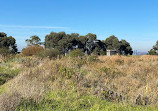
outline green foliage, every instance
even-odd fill
[[[58,43],[62,38],[66,36],[66,33],[64,32],[55,33],[57,32],[52,32],[48,35],[46,35],[45,40],[45,47],[48,48],[56,48],[58,45],[59,47]]]
[[[106,55],[106,51],[101,50],[100,53],[100,55]]]
[[[106,76],[112,78],[113,78],[117,75],[116,72],[111,69],[107,67],[103,67],[99,70],[103,73],[105,73]]]
[[[7,49],[9,48],[4,47],[2,48],[0,48],[0,55],[5,58],[6,57],[10,55],[11,54],[11,50]]]
[[[5,48],[10,49],[12,53],[16,53],[17,51],[16,41],[15,38],[14,38],[11,36],[7,37],[7,34],[6,34],[2,32],[1,34],[0,32],[0,48]]]
[[[119,41],[118,38],[113,35],[109,37],[104,41],[108,50],[116,50],[119,54],[128,55],[128,54],[130,55],[134,54],[133,53],[132,49],[129,43],[125,40],[123,40]]]
[[[85,36],[79,36],[78,40],[80,41],[83,46],[85,46],[87,41],[88,41],[88,38]]]
[[[0,86],[0,95],[5,91],[5,87],[4,86]]]
[[[157,50],[151,49],[152,50],[148,51],[148,54],[151,55],[158,55],[156,51]]]
[[[119,41],[118,38],[113,35],[109,37],[103,42],[99,40],[97,40],[97,38],[96,34],[88,33],[87,35],[83,36],[81,36],[77,33],[66,34],[65,32],[61,32],[57,33],[56,32],[52,32],[48,35],[46,35],[45,40],[45,47],[48,48],[56,48],[63,54],[65,54],[74,49],[78,48],[82,50],[88,54],[89,56],[92,53],[96,55],[105,55],[106,53],[106,49],[115,50],[119,53],[121,54],[128,55],[132,55],[133,52],[131,47],[129,43],[126,41],[125,40]]]
[[[38,36],[34,35],[35,36],[31,36],[30,39],[26,39],[25,41],[26,41],[28,45],[40,45],[42,43],[40,42],[41,40]]]
[[[79,49],[81,46],[80,40],[79,42],[78,40],[79,34],[75,33],[69,34],[64,33],[66,32],[58,32],[60,33],[51,32],[50,34],[45,37],[45,47],[47,48],[51,48],[49,49],[55,48],[59,50],[62,54],[68,53],[69,50],[73,50],[74,49],[72,48],[77,46]]]
[[[73,73],[74,73],[72,68],[69,68],[62,66],[59,68],[59,72],[62,76],[68,78],[66,79],[70,79],[71,78]]]
[[[158,55],[158,42],[157,40],[156,45],[155,45],[152,47],[154,48],[149,51],[148,52],[149,55]]]
[[[3,32],[0,32],[0,37],[7,37],[7,34]]]
[[[158,42],[157,40],[156,45],[153,46],[153,48],[154,50],[158,50]]]
[[[75,49],[77,50],[74,50],[71,52],[69,54],[70,57],[80,57],[84,56],[84,53],[79,49]]]
[[[4,67],[0,66],[0,85],[4,84],[5,82],[11,79],[15,76],[20,72],[20,69],[12,69],[9,67]]]
[[[77,49],[77,48],[82,50],[85,51],[86,47],[86,45],[88,41],[93,43],[94,45],[94,42],[92,41],[96,40],[96,35],[94,34],[89,33],[85,36],[81,36],[77,33],[65,34],[67,33],[61,32],[57,33],[53,32],[51,33],[45,37],[45,47],[48,48],[56,48],[63,54],[67,53],[75,49]],[[98,46],[92,46],[91,49],[92,50],[94,49],[92,47],[97,47],[101,48],[102,49],[103,44],[98,44]]]
[[[128,54],[132,55],[133,53],[132,49],[129,43],[125,40],[121,40],[120,43],[121,44],[120,48],[120,52],[121,54],[124,53],[124,55],[128,55]]]
[[[98,39],[97,38],[96,34],[88,33],[86,36],[90,42],[91,41]]]
[[[25,56],[30,56],[35,55],[40,52],[44,50],[45,49],[41,46],[37,45],[32,45],[30,46],[25,47],[27,48],[22,49],[22,54]]]
[[[73,46],[74,47],[80,48],[81,43],[77,40],[77,38],[72,35],[67,34],[67,36],[66,37],[62,37],[64,38],[58,42],[59,44],[59,46],[57,47],[63,54],[67,53],[71,50],[74,50]]]
[[[44,49],[44,50],[36,54],[37,56],[43,58],[47,58],[45,57],[52,59],[56,58],[61,55],[60,54],[60,53],[58,49]]]
[[[107,47],[108,50],[115,50],[119,51],[120,45],[118,38],[113,35],[111,36],[107,38],[106,37],[105,43]]]
[[[99,53],[100,51],[98,47],[97,47],[93,50],[92,54],[97,55],[101,54]]]
[[[102,52],[102,55],[105,50],[106,52],[106,48],[105,43],[101,42],[103,41],[97,40],[91,41],[87,40],[89,41],[86,43],[86,50],[88,55],[92,54],[97,55],[101,55]]]

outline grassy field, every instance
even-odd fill
[[[72,57],[67,56],[60,59],[51,60],[49,59],[42,59],[35,57],[26,57],[16,56],[0,63],[0,111],[50,111],[54,110],[61,111],[76,111],[80,110],[91,111],[158,111],[158,94],[158,56],[151,56],[146,55],[142,56],[110,56],[112,57],[104,56],[96,56]]]

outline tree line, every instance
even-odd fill
[[[59,50],[62,54],[70,52],[72,50],[77,48],[82,50],[84,52],[88,54],[93,54],[91,53],[98,55],[105,55],[107,49],[110,50],[115,50],[120,54],[128,55],[132,55],[133,52],[129,42],[128,42],[125,40],[123,40],[119,41],[119,39],[113,35],[109,37],[102,41],[97,39],[97,35],[96,34],[88,33],[88,34],[84,36],[77,33],[66,34],[65,32],[60,32],[58,33],[54,32],[49,33],[51,34],[46,35],[45,40],[45,44],[44,42],[45,48],[55,48]]]
[[[156,43],[150,51],[148,51],[148,54],[151,55],[158,55],[158,40]]]
[[[115,36],[113,35],[109,37],[104,40],[98,40],[96,34],[89,33],[86,35],[80,35],[77,33],[66,34],[65,32],[51,32],[51,33],[45,36],[45,41],[42,43],[40,38],[39,37],[35,35],[30,37],[30,39],[24,40],[27,42],[28,46],[37,45],[42,45],[47,49],[54,49],[58,50],[61,54],[66,54],[70,52],[75,49],[79,49],[83,52],[88,54],[88,55],[92,54],[99,55],[106,55],[106,50],[113,50],[117,51],[118,54],[125,55],[132,55],[133,53],[132,48],[130,45],[130,43],[125,40],[120,40]],[[17,53],[18,49],[17,51],[16,39],[11,36],[8,37],[7,34],[3,33],[0,33],[0,48],[4,48],[8,49],[13,53]]]

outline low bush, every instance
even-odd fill
[[[75,49],[77,50],[74,50],[71,52],[69,54],[70,57],[80,57],[84,56],[84,53],[79,49]]]
[[[0,48],[0,55],[4,58],[5,58],[11,54],[11,50],[10,50],[7,48]]]
[[[47,57],[51,59],[53,58],[57,58],[58,56],[59,54],[60,56],[60,53],[58,49],[46,49],[42,51],[38,53],[37,52],[37,56],[43,58]]]
[[[22,50],[22,54],[25,56],[30,56],[35,55],[40,52],[44,50],[45,49],[41,46],[37,45],[32,45],[30,46],[29,46],[25,48]]]
[[[59,72],[62,76],[68,78],[66,79],[70,79],[71,78],[73,73],[74,73],[72,68],[68,68],[63,66],[61,66],[59,70]]]

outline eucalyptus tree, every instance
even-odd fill
[[[15,38],[14,38],[11,36],[8,37],[6,33],[2,32],[0,32],[0,48],[4,48],[9,50],[13,53],[16,53],[18,51]]]
[[[89,33],[85,36],[87,37],[89,41],[92,41],[97,39],[97,35],[95,34]]]
[[[66,37],[66,33],[64,32],[55,33],[57,32],[51,32],[51,33],[45,36],[45,47],[48,48],[54,48],[59,46],[58,42],[64,37]]]
[[[106,47],[108,50],[115,50],[119,52],[120,47],[121,45],[118,39],[118,38],[113,35],[107,38],[106,39],[105,41]]]
[[[130,43],[125,40],[118,41],[120,40],[115,36],[113,35],[107,38],[106,39],[104,42],[106,45],[106,49],[111,50],[116,50],[119,54],[128,55],[132,55],[133,54],[132,47],[131,48]]]
[[[127,54],[132,55],[133,54],[132,47],[131,48],[130,43],[125,40],[121,40],[120,43],[121,44],[120,49],[120,53],[125,55],[129,55]]]
[[[156,43],[150,51],[148,51],[148,54],[151,55],[158,55],[158,40]]]
[[[38,36],[34,35],[35,36],[31,36],[30,39],[27,39],[25,40],[28,45],[41,45],[43,43],[40,42],[41,40]]]

